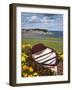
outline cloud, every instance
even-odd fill
[[[44,14],[40,13],[42,14],[38,13],[22,13],[21,16],[21,27],[24,28],[42,28],[54,31],[61,30],[62,32],[63,26],[63,15],[61,14]]]
[[[36,16],[31,16],[30,18],[29,16],[29,21],[37,21],[38,17]]]
[[[50,17],[44,17],[46,16],[42,17],[41,21],[40,19],[41,23],[47,24],[50,23],[52,23],[56,20],[52,19],[48,18]]]
[[[48,18],[44,16],[40,17],[41,16],[33,16],[29,17],[29,21],[28,19],[29,22],[38,23],[46,23],[44,24],[48,23]]]
[[[41,20],[41,22],[46,23],[48,23],[48,21],[47,17],[43,17]]]

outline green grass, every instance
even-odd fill
[[[47,46],[51,48],[52,48],[58,52],[63,52],[63,42],[60,42],[58,41],[63,39],[61,38],[45,38],[41,39],[34,38],[30,39],[24,39],[22,40],[22,44],[31,44],[32,46],[39,43],[42,43]],[[53,41],[50,41],[51,40]]]

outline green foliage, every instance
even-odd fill
[[[55,51],[59,52],[63,52],[63,42],[58,42],[63,39],[61,38],[45,38],[41,39],[37,38],[39,39],[35,38],[29,38],[31,39],[27,38],[29,39],[23,39],[22,44],[25,44],[30,43],[32,46],[38,43],[42,43],[47,46],[54,49]]]

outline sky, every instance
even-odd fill
[[[49,31],[63,31],[63,14],[52,14],[48,13],[50,14],[46,13],[48,14],[44,13],[33,13],[25,12],[21,12],[21,28],[24,29],[37,29],[35,28],[41,29],[45,29]]]

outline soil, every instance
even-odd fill
[[[64,61],[60,60],[58,65],[57,68],[57,75],[63,75],[63,62]]]

